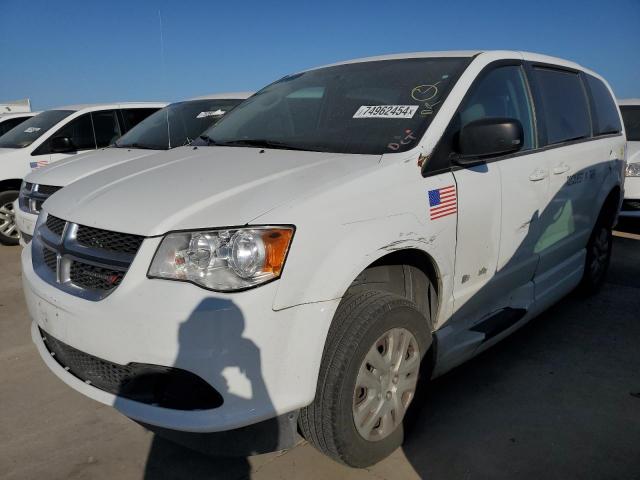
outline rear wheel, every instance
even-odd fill
[[[338,308],[325,346],[314,403],[301,410],[299,422],[303,436],[320,451],[338,461],[354,467],[366,467],[379,461],[394,451],[403,442],[403,419],[416,393],[421,361],[431,345],[429,322],[413,302],[397,295],[375,290],[368,290],[346,297]]]
[[[19,192],[14,190],[10,190],[6,191],[0,192],[0,243],[7,245],[17,245],[19,240],[19,233],[15,221],[15,214],[13,206],[13,203],[18,196]]]
[[[603,209],[603,211],[600,215],[593,230],[587,246],[585,269],[581,285],[581,289],[585,294],[589,295],[597,293],[601,288],[604,283],[610,263],[613,244],[612,225],[611,213],[607,209]]]

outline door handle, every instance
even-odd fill
[[[535,170],[530,174],[529,179],[530,181],[535,182],[543,180],[546,178],[548,174],[546,170],[539,168]]]
[[[570,166],[565,164],[561,164],[555,167],[554,166],[553,172],[555,175],[559,175],[564,173],[570,170]]]

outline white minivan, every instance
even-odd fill
[[[146,118],[107,148],[100,149],[59,161],[54,164],[35,170],[26,176],[22,184],[18,200],[14,204],[15,222],[20,233],[20,242],[23,246],[30,241],[42,203],[51,195],[65,186],[79,179],[106,168],[162,151],[189,144],[205,130],[215,124],[226,113],[252,94],[252,92],[237,92],[207,95],[171,104]]]
[[[542,55],[512,51],[468,51],[403,54],[361,59],[295,73],[272,83],[234,109],[193,144],[102,171],[74,182],[44,203],[30,247],[22,252],[23,284],[32,323],[32,338],[47,367],[69,386],[178,441],[196,438],[222,452],[235,445],[254,452],[290,446],[297,428],[311,444],[334,459],[359,468],[379,461],[402,443],[404,414],[417,397],[418,378],[435,378],[493,345],[579,286],[591,293],[603,284],[612,251],[612,230],[623,196],[625,137],[619,110],[604,78],[574,63]]]
[[[8,245],[18,244],[19,234],[15,224],[15,215],[13,203],[18,196],[22,179],[33,170],[85,151],[98,149],[107,146],[146,117],[160,108],[164,107],[167,103],[145,102],[128,102],[124,103],[81,105],[66,106],[43,112],[19,124],[0,137],[0,243]]]
[[[640,99],[627,99],[618,101],[622,115],[626,133],[627,141],[627,162],[625,188],[625,198],[620,212],[620,216],[640,218]]]

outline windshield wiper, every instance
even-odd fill
[[[138,143],[122,144],[117,144],[117,143],[113,145],[117,148],[126,148],[143,149],[156,150],[163,149],[167,149],[165,148],[151,145],[147,145]]]
[[[260,148],[267,148],[288,150],[307,151],[320,151],[296,145],[288,144],[284,142],[275,141],[264,139],[238,139],[224,142],[217,142],[216,145],[227,146],[246,146]]]

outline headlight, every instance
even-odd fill
[[[628,163],[626,169],[626,176],[629,177],[640,177],[640,163]]]
[[[208,289],[219,291],[236,291],[259,285],[279,277],[282,270],[294,231],[293,227],[280,226],[278,227],[253,227],[249,228],[208,230],[193,232],[179,232],[167,234],[163,239],[152,261],[148,274],[149,278],[160,278],[191,282]]]

